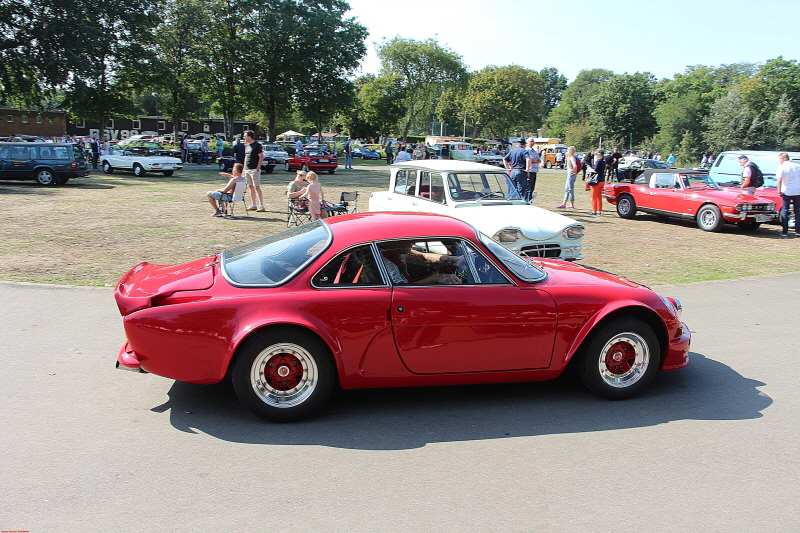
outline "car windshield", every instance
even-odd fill
[[[653,161],[649,163],[650,168],[669,168],[668,164],[662,161]]]
[[[321,150],[308,150],[305,152],[307,156],[314,156],[325,155],[325,152]]]
[[[517,199],[521,198],[505,172],[487,172],[483,173],[452,173],[448,175],[448,186],[450,190],[450,194],[454,201],[461,202],[480,200]]]
[[[528,282],[535,282],[540,281],[546,278],[546,274],[544,270],[539,267],[535,266],[529,258],[524,258],[512,252],[481,232],[480,237],[483,244],[494,254],[496,258],[518,277],[522,280]]]
[[[285,282],[302,269],[326,249],[332,239],[328,226],[320,221],[302,225],[250,243],[223,251],[221,255],[222,271],[227,280],[235,285],[258,286],[273,286]]]
[[[683,181],[684,188],[689,189],[721,189],[708,174],[680,174],[675,176]]]

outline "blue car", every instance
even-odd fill
[[[354,148],[352,151],[352,158],[362,158],[368,160],[377,160],[381,159],[380,153],[371,150],[367,148],[362,147],[360,148]]]
[[[235,158],[231,156],[222,156],[218,161],[219,170],[225,172],[230,171],[235,163]],[[264,173],[272,173],[277,163],[277,160],[269,156],[265,156],[261,168]]]

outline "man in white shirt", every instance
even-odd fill
[[[788,237],[789,213],[789,206],[793,203],[793,210],[795,218],[795,237],[799,236],[797,222],[797,215],[800,210],[800,164],[789,161],[789,155],[784,152],[778,155],[780,164],[776,172],[777,187],[782,199],[782,204],[780,213],[780,217],[782,228],[781,237]]]
[[[411,156],[409,152],[406,150],[400,150],[394,160],[395,163],[403,162],[411,160]]]

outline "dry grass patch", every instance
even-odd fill
[[[285,187],[294,175],[279,169],[261,176],[268,212],[230,220],[213,218],[204,192],[225,185],[226,179],[219,176],[217,168],[192,165],[169,178],[154,175],[141,178],[128,174],[103,175],[101,171],[88,178],[73,180],[61,187],[41,188],[30,182],[0,182],[0,224],[3,244],[0,250],[0,280],[60,283],[80,285],[113,285],[125,271],[138,262],[180,263],[286,229]],[[800,239],[779,239],[779,226],[764,226],[755,233],[745,233],[731,226],[718,233],[706,233],[691,223],[640,215],[632,220],[619,219],[609,203],[602,218],[588,217],[589,193],[579,188],[576,203],[581,209],[564,213],[587,224],[584,264],[614,272],[647,283],[676,283],[784,272],[800,271]],[[389,180],[385,162],[357,162],[355,170],[320,175],[328,200],[337,200],[341,191],[360,190],[359,211],[366,211],[370,192],[386,189]],[[563,195],[564,172],[544,171],[538,177],[536,205],[555,210]],[[236,207],[237,215],[244,215],[241,203]]]

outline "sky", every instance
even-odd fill
[[[348,0],[352,10],[347,15],[354,17],[369,30],[368,51],[358,75],[378,72],[380,65],[375,52],[376,45],[395,36],[420,40],[431,38],[460,55],[471,72],[489,65],[503,66],[513,64],[538,71],[545,67],[555,67],[571,82],[582,69],[605,68],[617,74],[648,71],[660,79],[683,73],[688,65],[714,66],[740,62],[762,63],[782,55],[786,59],[800,60],[800,0],[680,0],[610,1],[568,0],[545,2],[514,0],[405,0],[398,2],[377,2],[373,0]]]

